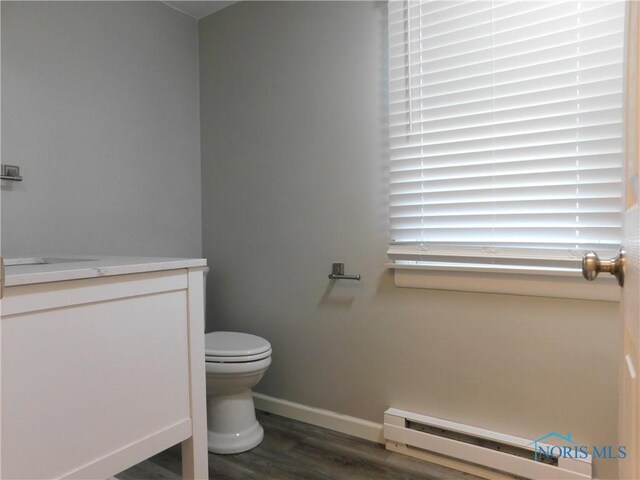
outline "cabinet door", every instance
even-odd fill
[[[71,475],[89,464],[114,456],[116,452],[145,442],[161,433],[181,426],[182,438],[172,439],[177,443],[190,435],[187,299],[186,280],[173,281],[165,275],[162,280],[165,291],[154,292],[147,283],[143,294],[126,298],[108,299],[110,292],[119,291],[115,284],[137,276],[69,282],[81,289],[89,285],[97,295],[92,302],[11,315],[2,317],[1,359],[2,363],[2,478],[51,478]],[[69,298],[79,298],[77,289],[57,291],[57,302],[69,292]],[[11,303],[11,288],[7,291],[6,306]],[[146,282],[148,276],[131,284]],[[166,290],[167,283],[177,288]],[[29,295],[28,290],[22,290],[21,295]],[[101,281],[105,290],[98,289]]]

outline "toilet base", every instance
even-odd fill
[[[232,393],[224,394],[220,393],[209,395],[207,400],[208,414],[208,450],[213,453],[222,454],[231,454],[240,453],[251,449],[260,444],[264,437],[264,431],[256,419],[252,393],[251,389],[244,389]]]
[[[245,452],[255,447],[261,443],[264,437],[264,431],[261,425],[256,421],[254,425],[243,431],[233,434],[224,434],[208,431],[208,451],[217,454],[233,454]]]

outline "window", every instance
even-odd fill
[[[621,241],[622,113],[624,18],[625,2],[563,1],[412,1],[389,2],[389,64],[390,202],[391,241],[389,252],[394,267],[579,276],[579,260],[584,250],[595,249],[601,256],[614,255]]]

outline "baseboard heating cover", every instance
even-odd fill
[[[397,409],[391,408],[384,413],[384,437],[388,449],[425,459],[464,470],[464,464],[474,468],[465,469],[486,478],[519,478],[553,480],[560,479],[592,479],[592,456],[583,459],[561,457],[557,458],[536,458],[533,440],[526,439]],[[548,445],[539,443],[537,445],[547,449]],[[474,465],[480,466],[481,470],[475,469]],[[503,471],[506,475],[498,473]]]

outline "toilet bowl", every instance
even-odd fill
[[[263,428],[257,422],[251,389],[261,380],[271,362],[271,344],[266,340],[257,336],[243,333],[218,331],[207,333],[205,337],[205,361],[207,392],[207,408],[208,448],[211,453],[226,454],[240,453],[255,447],[261,442],[264,436]]]

